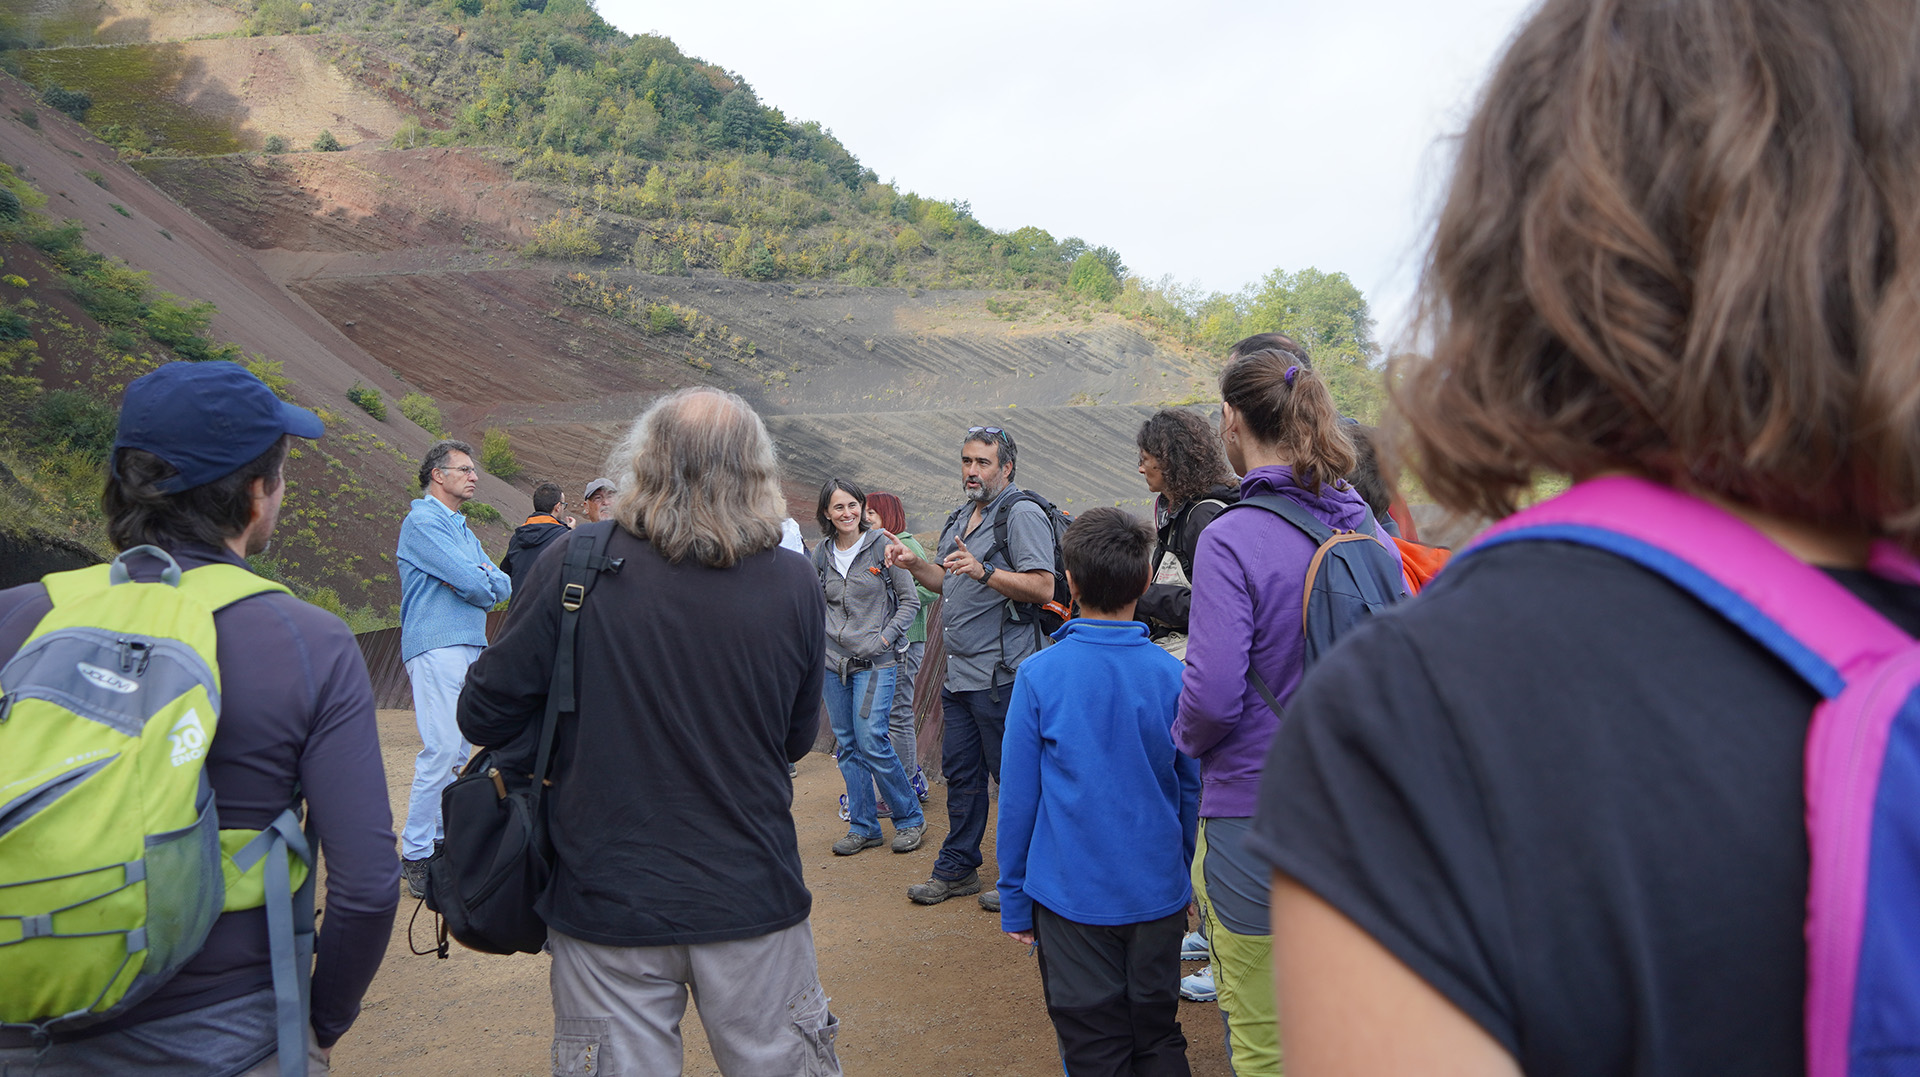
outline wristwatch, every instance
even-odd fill
[[[989,563],[982,562],[983,573],[979,581],[984,585],[988,584],[992,575],[996,571],[995,567]]]

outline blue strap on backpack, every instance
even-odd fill
[[[1805,759],[1807,822],[1810,854],[1806,1026],[1808,1077],[1911,1073],[1920,1054],[1920,783],[1920,645],[1833,579],[1796,558],[1745,522],[1714,505],[1646,480],[1617,476],[1583,482],[1559,497],[1510,517],[1484,534],[1464,556],[1514,541],[1569,541],[1606,550],[1655,572],[1698,599],[1773,653],[1822,696],[1811,717]],[[1885,541],[1875,544],[1867,567],[1875,574],[1920,586],[1920,560]]]

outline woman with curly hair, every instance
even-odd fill
[[[1200,534],[1226,507],[1239,499],[1238,483],[1222,455],[1219,437],[1206,419],[1187,408],[1163,408],[1144,422],[1138,433],[1139,469],[1155,499],[1154,518],[1159,538],[1153,554],[1153,582],[1136,606],[1136,616],[1150,625],[1155,641],[1177,657],[1184,657],[1191,596],[1190,582]]]

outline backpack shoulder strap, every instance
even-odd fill
[[[1032,502],[1046,515],[1049,505],[1043,498],[1031,491],[1023,489],[1001,504],[994,517],[993,524],[993,546],[990,552],[1001,556],[1010,570],[1013,562],[1009,548],[1010,517],[1015,507],[1022,502]]]
[[[243,599],[266,593],[292,593],[285,585],[262,577],[236,565],[215,563],[188,570],[182,575],[182,585],[212,609],[217,611]]]
[[[619,572],[624,559],[610,559],[606,555],[615,523],[605,521],[588,525],[570,536],[562,568],[560,604],[562,612],[554,666],[543,717],[537,758],[533,775],[537,784],[536,795],[542,790],[551,761],[552,748],[560,713],[577,713],[575,654],[579,612],[602,572]]]
[[[1223,513],[1238,508],[1250,507],[1263,509],[1286,520],[1308,535],[1317,546],[1323,545],[1334,536],[1335,530],[1289,498],[1279,495],[1258,495],[1246,497],[1224,509]]]
[[[1827,699],[1840,694],[1852,669],[1914,646],[1915,641],[1830,577],[1798,559],[1741,519],[1710,503],[1641,478],[1612,476],[1583,482],[1558,497],[1518,513],[1488,530],[1463,556],[1515,541],[1563,541],[1604,549],[1658,573],[1709,606],[1775,654]],[[1877,547],[1869,567],[1882,574],[1920,583],[1920,566],[1909,556],[1884,543]]]

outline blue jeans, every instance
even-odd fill
[[[836,740],[837,760],[847,789],[850,831],[873,839],[881,836],[874,793],[875,785],[891,806],[896,829],[924,825],[923,811],[909,785],[907,775],[888,738],[888,718],[893,697],[896,666],[856,671],[845,684],[831,669],[824,680],[823,694]]]
[[[950,829],[932,873],[936,877],[951,881],[961,880],[979,868],[983,861],[980,846],[986,832],[991,803],[988,796],[988,777],[998,780],[1005,723],[1011,692],[1010,684],[996,690],[942,691],[944,721],[942,767],[947,786],[947,801]]]
[[[434,844],[444,836],[441,815],[441,794],[471,755],[471,747],[462,736],[456,721],[456,705],[469,666],[477,659],[483,648],[472,645],[452,645],[423,652],[405,663],[411,683],[418,729],[424,746],[415,759],[415,772],[409,798],[408,811],[401,837],[401,855],[408,860],[424,859],[432,853]]]

